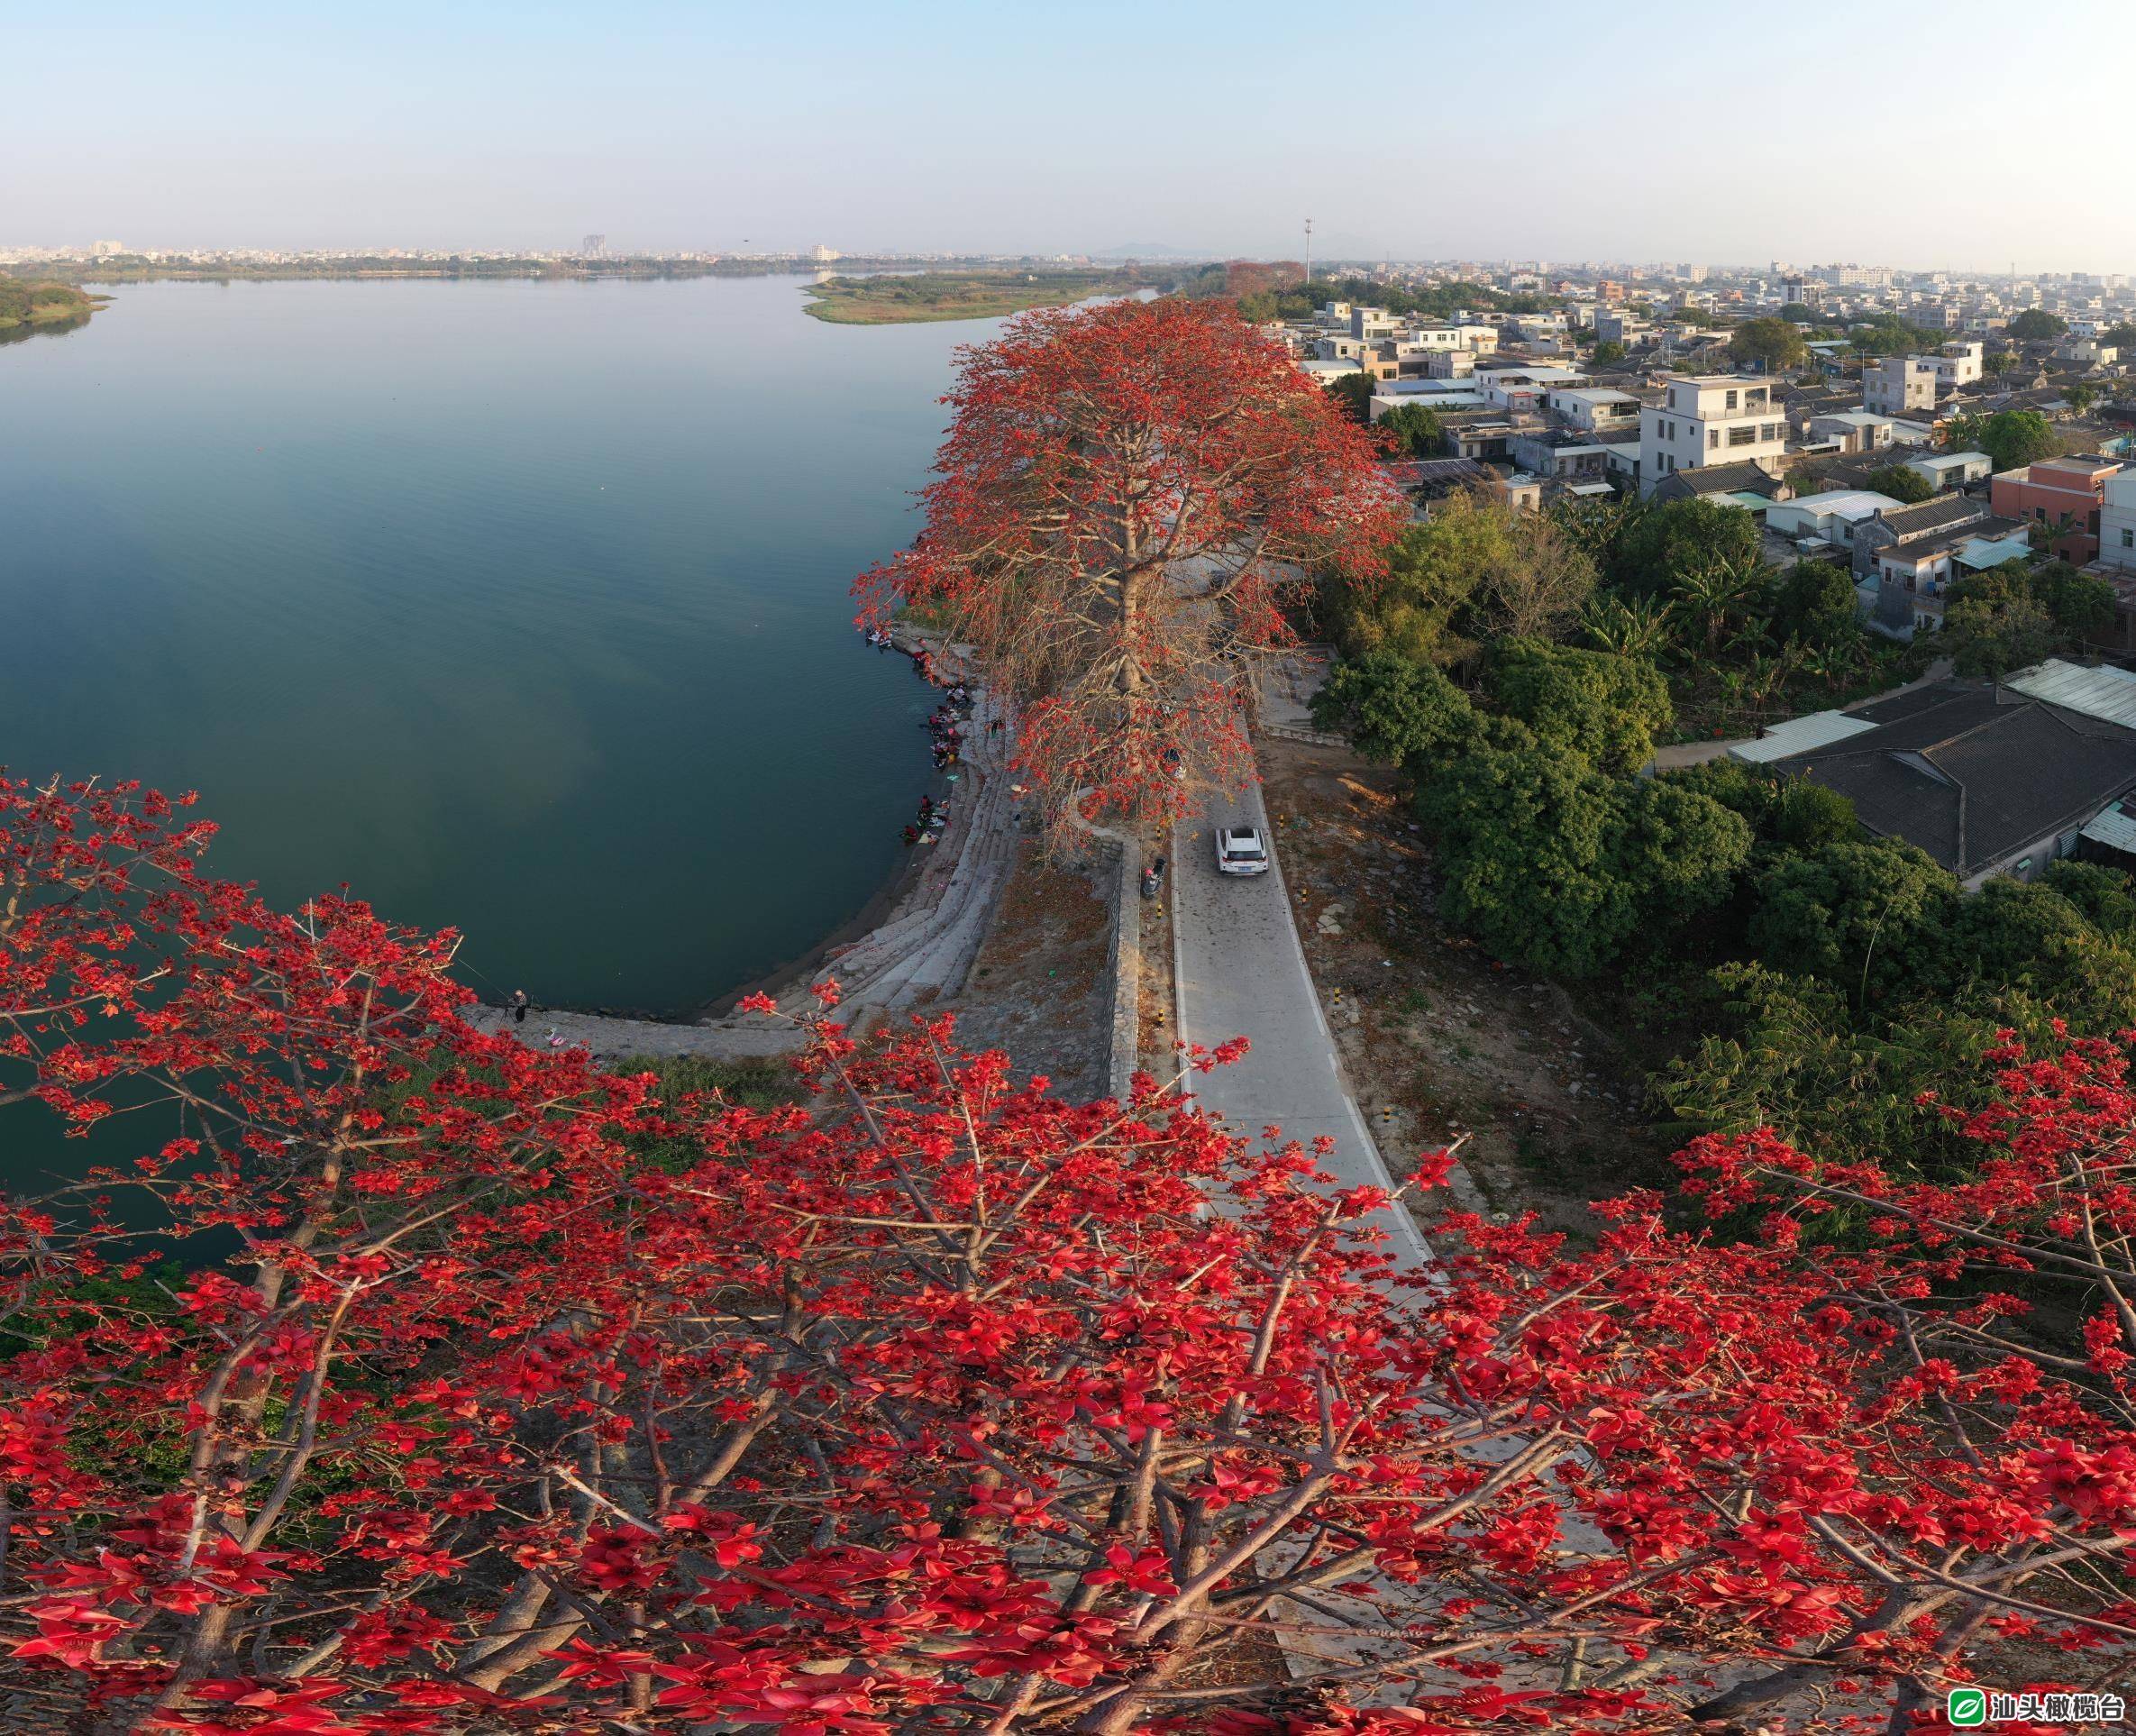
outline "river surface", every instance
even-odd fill
[[[0,761],[15,774],[126,777],[201,794],[200,811],[224,825],[209,863],[285,907],[343,882],[400,923],[461,929],[467,980],[488,999],[523,985],[538,1003],[686,1015],[800,954],[859,911],[899,864],[899,832],[926,781],[928,693],[903,658],[868,652],[851,629],[850,580],[911,536],[955,346],[990,335],[987,324],[845,328],[805,317],[797,278],[674,281],[153,284],[123,287],[86,328],[0,349]]]

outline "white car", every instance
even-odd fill
[[[1270,866],[1270,859],[1264,841],[1258,830],[1251,827],[1218,827],[1215,833],[1216,863],[1219,873],[1235,875],[1255,875],[1266,873]]]

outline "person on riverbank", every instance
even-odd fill
[[[513,991],[508,1002],[513,1022],[516,1025],[524,1024],[531,1005],[530,999],[524,988]]]

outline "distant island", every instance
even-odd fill
[[[807,313],[826,322],[863,324],[997,318],[1034,308],[1063,306],[1094,297],[1124,295],[1141,289],[1167,289],[1177,287],[1178,274],[1130,266],[1107,270],[1006,270],[997,269],[866,276],[836,276],[808,285]]]
[[[65,332],[82,326],[108,297],[93,297],[72,286],[54,281],[30,281],[0,273],[0,343],[20,341],[33,335]]]

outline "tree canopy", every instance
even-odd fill
[[[1363,582],[1383,570],[1406,517],[1367,432],[1338,415],[1278,345],[1244,324],[1225,302],[1172,297],[1022,315],[992,343],[960,353],[949,433],[922,498],[927,524],[909,549],[863,576],[855,587],[869,618],[882,619],[906,605],[926,612],[981,653],[992,686],[1022,710],[1018,763],[1057,826],[1071,808],[1154,817],[1180,810],[1209,787],[1236,788],[1251,774],[1241,712],[1256,659],[1294,640],[1282,604],[1318,571],[1346,571]]]
[[[2019,468],[2055,454],[2058,445],[2049,422],[2038,411],[2005,409],[1985,415],[1971,413],[1952,418],[1944,432],[1943,443],[1949,451],[1978,451],[1986,453],[1997,471]]]
[[[1800,327],[1785,319],[1758,316],[1736,325],[1730,340],[1730,353],[1739,363],[1756,365],[1768,372],[1802,366],[1809,353]]]
[[[1520,1723],[1613,1736],[1784,1721],[1812,1736],[1919,1724],[1945,1680],[1977,1677],[2014,1632],[2052,1655],[2111,1645],[2128,1620],[2116,1578],[2136,1517],[2136,1329],[2092,1286],[2136,1284],[2136,1214],[2113,1165],[2136,1126],[2125,1052],[2095,1040],[1993,1048],[2007,1109],[1965,1122],[1974,1179],[1921,1181],[1898,1148],[1833,1164],[1761,1129],[1698,1140],[1679,1161],[1711,1227],[1674,1228],[1651,1193],[1598,1203],[1591,1249],[1518,1220],[1426,1207],[1436,1259],[1415,1270],[1390,1255],[1384,1190],[1342,1188],[1279,1128],[1240,1138],[1151,1079],[1127,1101],[1064,1102],[935,1019],[859,1042],[822,1013],[805,1019],[807,1101],[763,1109],[686,1097],[466,1023],[449,937],[398,929],[342,893],[285,917],[203,868],[210,827],[143,790],[0,781],[0,1112],[105,1129],[124,1156],[68,1200],[0,1201],[2,1486],[12,1515],[0,1598],[11,1692],[84,1722],[209,1736],[398,1736],[728,1726],[821,1735],[885,1729],[1339,1736],[1423,1728],[1480,1736]],[[1677,783],[1637,781],[1606,818],[1607,854],[1520,900],[1574,945],[1552,891],[1621,925],[1633,886],[1663,905],[1706,900],[1714,861],[1742,854],[1741,818]],[[2007,1335],[2012,1268],[2071,1289],[2064,1345],[2034,1351]],[[1876,1207],[1844,1247],[1821,1242],[1821,1220],[1862,1201]],[[1567,758],[1526,754],[1507,791],[1549,787]],[[1445,1183],[1454,1154],[1429,1151],[1402,1180],[1416,1193]],[[1234,1042],[1185,1057],[1188,1078],[1237,1058]],[[169,1228],[145,1238],[118,1196]],[[2025,932],[2058,944],[2042,903]]]
[[[2006,330],[2010,338],[2022,342],[2041,342],[2057,338],[2066,333],[2068,328],[2066,321],[2059,316],[2042,309],[2032,308],[2022,311],[2009,320]]]

